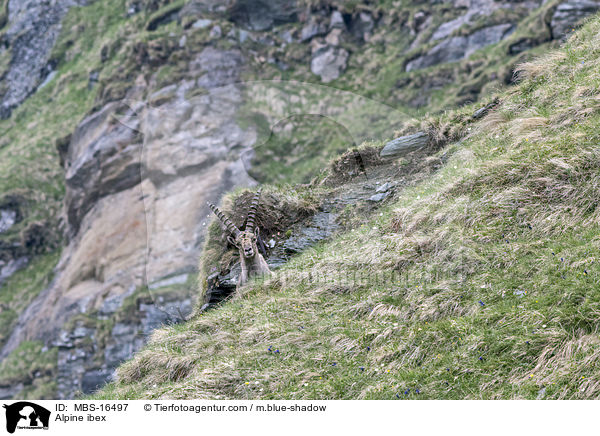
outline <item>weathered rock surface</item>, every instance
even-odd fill
[[[454,32],[466,25],[473,23],[482,17],[489,16],[498,9],[515,7],[512,2],[500,2],[492,0],[454,0],[453,3],[455,8],[465,8],[465,13],[452,20],[445,22],[438,27],[431,37],[431,40],[439,40],[447,38]],[[537,1],[520,1],[519,6],[531,9],[539,6],[541,2]]]
[[[275,25],[295,21],[297,20],[298,8],[295,0],[236,0],[231,7],[230,14],[232,21],[241,26],[253,30],[259,31],[268,29]]]
[[[369,198],[369,201],[374,202],[378,202],[382,201],[388,197],[389,196],[389,192],[383,192],[375,194]]]
[[[65,207],[70,236],[78,232],[82,219],[101,198],[113,193],[123,191],[140,183],[142,174],[141,159],[142,137],[135,128],[139,128],[137,119],[133,118],[127,127],[114,119],[115,112],[118,107],[118,103],[112,103],[82,121],[72,136],[67,155],[64,159],[66,167],[66,188]]]
[[[248,177],[239,156],[256,142],[254,127],[240,128],[236,123],[236,113],[242,101],[241,90],[235,85],[244,60],[239,52],[206,48],[189,65],[196,72],[197,80],[180,82],[159,98],[151,96],[152,104],[144,103],[127,106],[111,103],[83,121],[73,135],[64,156],[67,186],[65,212],[69,244],[64,250],[53,281],[20,316],[17,324],[1,353],[3,358],[24,340],[41,340],[49,343],[61,335],[70,338],[59,345],[58,382],[60,398],[70,398],[77,392],[88,392],[109,378],[115,366],[138,350],[152,330],[166,322],[174,322],[191,311],[191,295],[169,304],[151,300],[138,306],[130,327],[119,327],[105,340],[97,340],[99,333],[94,326],[80,338],[72,337],[74,332],[62,330],[68,320],[79,314],[92,313],[109,318],[118,310],[127,295],[147,284],[154,284],[153,289],[172,284],[172,278],[193,273],[196,269],[209,214],[207,201],[217,202],[222,193],[240,185],[253,185],[254,181]],[[201,86],[205,91],[196,97],[188,98],[188,91]]]
[[[10,0],[8,7],[9,13],[8,24],[1,38],[0,51],[0,57],[9,55],[10,61],[7,71],[0,73],[5,83],[0,88],[0,119],[9,117],[13,108],[18,105],[34,92],[52,70],[53,66],[48,64],[51,50],[59,34],[61,21],[71,7],[86,4],[89,0]]]
[[[301,30],[300,39],[301,43],[309,40],[316,36],[321,36],[326,34],[328,30],[327,22],[326,24],[324,17],[315,16],[311,16],[308,21]]]
[[[16,272],[22,268],[26,266],[29,260],[27,257],[24,256],[13,259],[9,259],[5,260],[0,259],[0,287],[4,282],[4,281],[14,274]]]
[[[139,303],[138,318],[129,320],[129,322],[116,322],[111,329],[108,337],[102,337],[103,332],[95,328],[88,327],[79,321],[71,331],[62,330],[52,345],[58,347],[58,372],[56,380],[59,399],[71,399],[80,394],[90,394],[112,379],[117,366],[141,349],[154,329],[163,325],[181,321],[153,303]],[[191,313],[192,303],[190,299],[170,303],[170,309],[177,308],[184,315]],[[110,315],[104,311],[104,315]]]
[[[330,45],[326,45],[316,50],[313,54],[311,64],[311,71],[322,78],[320,79],[325,83],[331,82],[339,77],[346,68],[348,57],[348,52],[344,49]]]
[[[13,210],[0,210],[0,233],[4,232],[11,228],[15,224],[17,216],[17,212]]]
[[[467,57],[477,50],[500,41],[512,33],[514,29],[514,25],[510,23],[505,23],[480,29],[469,36],[457,36],[445,40],[431,49],[424,55],[416,58],[407,63],[406,67],[406,71],[411,71],[425,68],[442,63],[454,62]]]
[[[379,155],[383,158],[394,158],[402,156],[410,152],[418,150],[428,145],[429,141],[429,135],[425,132],[419,132],[414,134],[400,137],[386,143]]]
[[[552,37],[555,39],[564,39],[568,33],[573,30],[578,23],[584,18],[593,14],[600,10],[600,1],[582,0],[572,0],[559,4],[552,17],[551,24]]]

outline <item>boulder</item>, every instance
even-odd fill
[[[331,82],[339,77],[346,68],[349,54],[345,49],[330,45],[326,45],[314,51],[311,63],[311,71],[322,78],[320,79],[325,83]]]
[[[382,201],[390,195],[390,193],[388,192],[383,192],[372,195],[368,200],[372,202],[378,202]]]
[[[380,186],[376,189],[376,193],[382,193],[390,191],[391,189],[395,187],[395,183],[391,182],[387,182]]]
[[[300,41],[304,42],[309,40],[316,36],[321,36],[326,34],[328,29],[326,24],[324,20],[317,16],[311,16],[305,26],[302,28],[300,36]]]
[[[400,137],[386,143],[380,153],[380,157],[385,158],[396,158],[404,155],[410,152],[418,150],[425,147],[429,144],[429,135],[424,132],[420,132],[413,134]]]
[[[17,219],[17,212],[13,210],[7,209],[9,210],[4,210],[0,209],[0,234],[10,229],[15,223]]]
[[[345,24],[343,16],[340,11],[335,10],[337,11],[333,11],[331,15],[330,20],[329,28],[331,29],[336,28],[345,29]]]

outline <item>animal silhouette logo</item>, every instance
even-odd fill
[[[6,428],[9,433],[14,433],[17,428],[22,429],[48,429],[50,416],[51,412],[43,407],[31,402],[22,401],[8,405],[2,405],[6,410]]]

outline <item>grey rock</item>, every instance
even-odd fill
[[[186,317],[192,310],[191,300],[187,299],[185,300],[176,302],[159,307],[155,304],[140,304],[140,312],[144,315],[141,321],[142,333],[147,338],[152,332],[152,331],[164,325],[171,324],[182,321],[180,314]]]
[[[486,107],[482,107],[474,112],[472,116],[474,119],[478,119],[483,117],[488,111],[489,109]]]
[[[292,43],[294,40],[292,32],[290,30],[286,30],[280,34],[280,36],[285,43]]]
[[[345,49],[328,45],[316,50],[312,57],[311,66],[311,71],[322,78],[320,79],[325,83],[327,83],[337,79],[346,68],[349,54]]]
[[[135,0],[128,2],[126,9],[126,17],[130,17],[138,13],[142,10],[142,7],[139,0]]]
[[[496,11],[503,8],[512,7],[511,2],[507,2],[491,0],[452,0],[455,8],[466,8],[465,13],[452,20],[441,24],[431,37],[432,41],[444,39],[448,37],[454,32],[461,28],[462,26],[472,24],[491,15]],[[529,1],[518,1],[519,8],[534,9],[540,6],[541,2],[537,0]]]
[[[0,400],[11,400],[17,397],[17,396],[24,388],[24,384],[22,383],[17,383],[17,384],[10,386],[0,386]]]
[[[199,54],[197,58],[192,61],[191,66],[192,69],[200,69],[206,72],[200,79],[199,77],[197,85],[207,89],[221,87],[235,82],[239,74],[239,70],[243,62],[243,58],[240,52],[236,50],[224,51],[219,50],[212,47],[207,47]]]
[[[550,25],[553,39],[564,39],[569,32],[573,29],[575,29],[582,19],[595,13],[600,10],[600,2],[588,0],[572,0],[559,4],[552,17]]]
[[[3,35],[4,46],[10,51],[10,66],[4,78],[5,84],[4,91],[0,96],[0,118],[8,118],[14,108],[24,101],[28,96],[32,94],[52,71],[52,67],[48,65],[50,58],[51,51],[59,34],[61,21],[71,7],[86,4],[87,0],[58,0],[54,1],[40,0],[10,0],[8,7],[9,12],[8,23]]]
[[[276,25],[297,21],[298,7],[295,0],[235,0],[229,9],[230,19],[235,23],[245,28],[257,31],[264,31]]]
[[[285,71],[289,69],[289,66],[284,62],[275,57],[271,57],[267,59],[267,62],[270,64],[276,65],[280,70]]]
[[[124,294],[126,295],[121,295],[108,298],[103,302],[98,312],[100,317],[105,318],[110,315],[114,313],[122,306],[124,299],[129,294]]]
[[[90,90],[98,83],[99,79],[99,72],[97,71],[91,71],[88,78],[88,89]]]
[[[242,29],[242,30],[239,31],[239,39],[240,43],[244,43],[249,37],[250,36],[249,32],[246,31]]]
[[[417,132],[417,133],[400,137],[386,143],[384,147],[380,153],[380,157],[385,158],[394,158],[402,156],[408,153],[422,148],[428,145],[429,141],[429,135],[425,132]]]
[[[104,350],[104,364],[108,367],[114,368],[124,361],[132,357],[134,353],[142,347],[145,342],[144,338],[140,330],[140,326],[133,324],[118,323],[112,328],[110,341]]]
[[[192,28],[197,29],[202,29],[208,27],[211,23],[212,25],[212,20],[208,19],[198,19],[192,26]]]
[[[320,241],[330,237],[339,227],[335,220],[335,215],[328,212],[319,212],[313,216],[311,220],[306,224],[299,228],[297,232],[292,232],[292,236],[286,240],[281,245],[281,250],[288,254],[300,252]]]
[[[474,52],[484,47],[498,42],[510,35],[515,27],[510,23],[506,23],[484,28],[479,30],[468,36],[459,36],[450,38],[442,42],[431,49],[424,55],[416,58],[407,63],[406,68],[406,72],[425,68],[442,63],[454,62],[470,56]]]
[[[16,223],[17,217],[17,212],[13,210],[0,210],[0,234],[8,230]]]
[[[76,339],[85,337],[89,336],[93,334],[93,330],[82,326],[77,326],[72,332],[70,336],[71,338]]]
[[[212,28],[209,34],[210,37],[215,38],[219,38],[222,36],[222,32],[221,27],[217,25]]]
[[[106,369],[96,369],[87,371],[82,375],[81,382],[81,392],[84,394],[90,394],[100,389],[103,385],[111,380],[114,371]]]
[[[159,106],[170,101],[176,97],[176,92],[178,88],[177,84],[173,84],[165,87],[151,94],[148,99],[150,103],[154,106]]]
[[[383,192],[374,195],[369,198],[368,200],[372,202],[379,202],[383,200],[389,196],[391,194],[388,192]]]
[[[495,100],[483,107],[475,111],[472,115],[473,119],[479,119],[483,117],[492,109],[497,106],[499,102],[497,98]]]
[[[26,266],[30,260],[26,257],[18,257],[20,258],[13,259],[7,260],[9,261],[0,260],[0,286],[10,277],[15,273]]]
[[[326,34],[328,29],[326,24],[322,18],[317,16],[311,16],[308,21],[306,25],[302,28],[300,37],[300,41],[304,42],[309,40],[316,36],[321,36]]]
[[[49,72],[49,73],[47,76],[39,86],[37,90],[42,89],[47,85],[53,80],[57,73],[57,71],[53,70]]]
[[[177,284],[183,284],[187,282],[189,274],[183,274],[171,277],[149,284],[148,288],[152,290],[160,288]]]
[[[329,28],[331,29],[334,28],[339,28],[343,29],[346,27],[345,24],[343,16],[339,11],[336,10],[331,13]]]
[[[396,185],[393,183],[387,182],[380,186],[376,189],[376,193],[381,193],[386,192],[393,188]]]
[[[99,199],[110,194],[130,188],[140,183],[142,170],[139,157],[141,153],[141,139],[135,130],[128,126],[111,122],[118,104],[110,104],[102,110],[89,116],[78,126],[71,139],[67,156],[65,160],[66,172],[66,186],[65,205],[67,216],[68,232],[71,237],[78,231],[82,219]]]

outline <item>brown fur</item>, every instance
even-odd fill
[[[238,279],[237,290],[239,290],[250,278],[270,275],[271,272],[264,258],[259,252],[256,244],[258,233],[258,227],[255,232],[244,231],[239,233],[237,238],[229,237],[229,242],[236,246],[239,251],[241,267],[241,273]]]
[[[220,210],[210,203],[209,205],[211,209],[229,232],[228,241],[238,248],[240,257],[241,271],[236,289],[238,290],[247,283],[250,278],[257,277],[262,277],[272,274],[265,260],[257,248],[257,242],[259,230],[255,225],[256,213],[260,196],[260,188],[255,195],[248,211],[246,228],[242,233]]]

